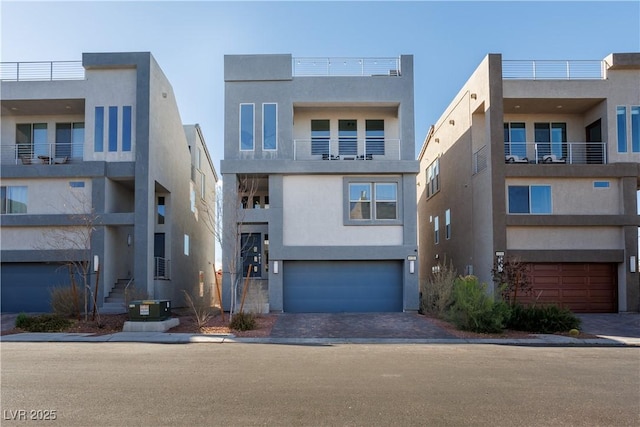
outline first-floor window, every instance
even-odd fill
[[[371,183],[351,183],[349,186],[350,214],[350,219],[355,220],[367,220],[371,219]]]
[[[185,234],[184,237],[184,255],[189,256],[190,252],[190,239],[189,235]]]
[[[508,187],[508,213],[513,214],[550,214],[552,210],[551,205],[551,186],[547,185],[542,185],[520,186],[515,185]]]
[[[2,186],[0,188],[1,196],[0,194],[1,202],[1,214],[27,214],[27,186]]]
[[[398,211],[398,186],[397,182],[353,182],[349,184],[349,220],[375,220],[379,221],[392,220],[396,220],[399,218]]]

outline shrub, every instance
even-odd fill
[[[54,313],[64,317],[76,317],[80,315],[79,294],[70,287],[55,287],[50,290],[51,304],[51,308]]]
[[[251,330],[255,329],[257,325],[256,318],[255,314],[248,312],[239,312],[234,314],[229,326],[232,329],[240,331],[244,331]]]
[[[509,306],[502,301],[496,302],[487,294],[487,285],[483,283],[479,283],[477,277],[473,276],[467,276],[456,279],[453,286],[452,299],[452,304],[448,311],[448,315],[450,319],[458,328],[475,332],[487,332],[491,333],[500,332],[504,329],[506,322],[509,317]]]
[[[71,326],[72,322],[68,319],[55,314],[46,314],[35,316],[28,316],[21,312],[16,319],[16,327],[29,332],[60,332],[65,330]]]
[[[553,305],[539,306],[533,306],[513,305],[507,326],[511,329],[540,333],[548,333],[563,332],[579,328],[581,321],[570,310]]]
[[[433,273],[428,279],[421,282],[420,287],[421,300],[420,303],[420,313],[431,313],[441,317],[444,315],[447,309],[451,304],[451,298],[453,287],[457,274],[450,261],[448,264],[438,265],[437,272]]]

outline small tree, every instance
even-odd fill
[[[431,313],[436,315],[442,317],[451,303],[452,294],[454,283],[458,275],[453,266],[451,261],[444,260],[444,264],[438,264],[429,278],[422,281],[420,286],[421,302],[421,311],[424,313]]]
[[[528,265],[516,257],[506,257],[501,265],[495,264],[492,273],[493,279],[497,286],[501,294],[503,300],[511,305],[515,305],[519,295],[531,295],[533,291],[528,273]]]

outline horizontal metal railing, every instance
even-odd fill
[[[607,144],[603,142],[589,142],[537,143],[513,143],[505,143],[505,162],[510,163],[535,163],[533,164],[550,163],[583,164],[607,164]]]
[[[560,80],[578,80],[583,79],[590,80],[605,79],[605,61],[599,60],[505,60],[502,64],[503,79],[547,80],[555,79]]]
[[[357,139],[353,138],[333,139],[321,139],[298,139],[294,140],[294,160],[401,160],[400,139]]]
[[[486,144],[473,154],[473,173],[476,174],[488,168],[488,149]]]
[[[162,257],[154,257],[154,279],[169,280],[171,277],[171,265],[170,260]]]
[[[83,160],[83,143],[17,143],[15,144],[4,144],[0,145],[0,164],[22,164],[26,165],[39,164],[62,164],[71,162],[73,160]]]
[[[348,58],[335,57],[331,58],[293,58],[293,76],[372,76],[376,75],[383,76],[401,76],[401,71],[400,58]]]
[[[0,81],[42,81],[65,80],[83,80],[85,77],[85,72],[81,61],[53,61],[49,62],[0,62]]]

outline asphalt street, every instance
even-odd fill
[[[632,347],[534,347],[494,345],[392,345],[290,345],[256,344],[43,343],[2,342],[1,347],[1,393],[2,425],[137,426],[353,425],[508,426],[635,426],[640,425],[640,349]]]

